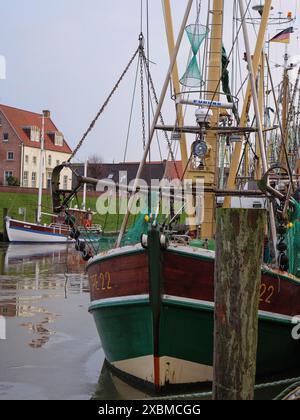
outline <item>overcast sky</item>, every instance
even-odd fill
[[[43,109],[50,109],[54,121],[69,142],[71,147],[75,146],[93,118],[137,47],[140,28],[140,0],[1,0],[0,54],[6,58],[7,68],[7,80],[0,80],[0,102],[9,105],[37,112]],[[78,160],[83,160],[90,155],[97,153],[105,162],[122,161],[123,157],[132,95],[135,70],[135,64],[116,95],[78,155]],[[154,64],[150,66],[159,94],[168,66],[168,56],[162,9],[161,0],[149,0],[150,59]],[[134,116],[127,157],[129,161],[139,160],[142,153],[142,142],[139,107],[139,96]],[[290,10],[300,16],[300,4],[296,10],[297,0],[273,0],[274,14],[282,10],[284,16]],[[231,47],[232,7],[234,0],[225,0],[226,7],[225,22],[226,28],[225,45],[228,51]],[[172,0],[176,34],[187,3],[186,0]],[[180,75],[184,73],[190,45],[185,37],[179,59]],[[272,44],[272,64],[281,63],[284,47],[280,44]],[[292,36],[290,55],[300,54],[299,31]],[[168,97],[164,110],[167,123],[173,123],[174,116],[171,102]],[[205,17],[208,0],[202,0],[201,23],[205,23]],[[285,29],[288,25],[282,27],[270,26],[269,31],[272,36],[280,29]],[[195,22],[196,2],[189,23]],[[251,27],[249,28],[253,47],[255,40]],[[156,145],[153,150],[153,157],[159,158]],[[279,78],[282,69],[273,70]],[[163,143],[162,149],[166,157],[166,148]],[[144,12],[144,30],[146,33],[145,16]],[[253,5],[261,2],[256,0]],[[295,27],[300,27],[297,21]]]

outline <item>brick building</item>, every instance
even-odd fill
[[[0,104],[0,185],[7,185],[7,180],[12,177],[16,179],[21,187],[30,188],[37,188],[39,184],[39,174],[41,151],[40,153],[41,143],[42,114],[35,113],[15,108]],[[59,164],[67,160],[72,152],[63,135],[57,128],[53,122],[49,113],[45,121],[45,131],[44,142],[45,148],[43,169],[42,173],[43,183],[43,188],[49,188],[51,184],[51,178],[53,169]],[[61,183],[64,189],[70,189],[72,184],[72,176],[70,170],[64,169],[62,173]]]

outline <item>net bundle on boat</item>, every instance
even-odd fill
[[[121,246],[134,245],[140,243],[142,234],[147,233],[148,229],[148,224],[151,217],[149,210],[148,203],[135,217],[131,215],[131,223],[124,236],[122,240]],[[98,239],[96,246],[93,247],[97,250],[96,254],[97,253],[105,251],[115,248],[118,237],[118,230],[114,233],[104,231]],[[157,205],[158,201],[157,193],[152,193],[151,197],[152,205],[153,206]],[[121,220],[120,214],[117,218]]]

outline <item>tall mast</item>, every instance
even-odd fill
[[[223,14],[224,0],[213,0],[213,8],[210,12],[212,15],[212,28],[210,34],[210,45],[208,61],[208,71],[207,90],[211,92],[206,99],[217,101],[219,100],[220,81],[222,65],[222,46],[223,24]],[[218,176],[217,177],[216,168],[218,156],[218,135],[210,133],[206,136],[206,141],[209,147],[210,153],[206,160],[206,166],[203,170],[188,168],[184,177],[195,181],[200,178],[204,179],[205,188],[211,190],[216,188]],[[206,192],[205,197],[204,221],[201,226],[201,237],[209,239],[214,237],[215,229],[215,194],[211,192]],[[165,15],[165,21],[170,54],[173,50],[174,38],[172,20],[169,0],[163,0]],[[186,150],[186,144],[185,137],[181,136],[181,150],[183,166],[186,168],[185,162],[188,162]],[[219,119],[219,109],[214,109],[211,121],[213,126],[217,126]],[[173,71],[173,81],[174,87],[180,91],[179,82],[178,71]],[[190,221],[190,229],[191,233],[196,230],[196,220],[193,224],[193,217]],[[180,108],[178,112],[182,112]],[[179,117],[183,121],[183,117]]]
[[[174,33],[172,15],[171,11],[170,0],[163,0],[163,4],[165,24],[168,44],[169,54],[171,59],[173,54],[175,46]],[[188,161],[188,157],[186,137],[185,133],[182,133],[180,137],[180,144],[181,156],[183,168],[186,168]],[[179,80],[179,76],[177,63],[176,61],[172,73],[172,78],[175,94],[179,94],[181,91]],[[178,126],[184,126],[184,120],[182,106],[181,104],[178,104],[177,108],[177,112]]]
[[[83,197],[82,208],[85,212],[86,208],[86,201],[87,189],[87,185],[88,184],[84,183],[83,190]],[[88,160],[86,160],[84,168],[84,177],[87,178],[88,172]]]
[[[42,213],[42,200],[43,182],[43,178],[44,158],[44,147],[45,127],[45,118],[48,114],[48,111],[43,111],[42,120],[42,127],[40,139],[41,146],[40,147],[40,156],[39,175],[39,179],[38,200],[37,222],[39,224],[41,223]]]
[[[210,44],[208,58],[208,72],[207,89],[209,93],[207,99],[217,101],[220,99],[219,90],[220,92],[220,80],[222,72],[222,48],[224,0],[213,0],[213,9],[210,11],[212,15],[212,24],[210,34]],[[218,153],[218,135],[211,132],[206,137],[206,142],[209,146],[210,152],[206,160],[205,169],[198,174],[198,176],[204,177],[204,181],[205,189],[216,189],[218,177],[217,171]],[[204,199],[204,220],[201,227],[201,237],[210,239],[214,237],[215,231],[215,194],[211,192],[205,192]],[[218,126],[220,111],[219,109],[214,109],[211,121],[212,126]]]
[[[249,80],[251,87],[252,94],[257,127],[258,131],[258,136],[260,152],[262,169],[264,174],[269,170],[268,166],[265,146],[264,141],[262,121],[261,111],[260,107],[259,100],[256,88],[256,81],[254,69],[251,56],[250,43],[247,28],[247,24],[244,18],[245,12],[243,0],[239,0],[240,11],[241,15],[244,38],[247,58],[248,66]],[[270,203],[269,211],[269,215],[271,231],[271,235],[275,254],[278,252],[276,246],[277,242],[276,223],[275,221],[273,205]]]
[[[288,105],[289,83],[289,78],[288,71],[289,71],[288,64],[288,47],[289,46],[285,45],[284,66],[283,88],[282,112],[282,126],[284,135],[284,139],[281,140],[284,141],[285,147],[287,146],[288,138],[288,120],[287,122],[288,114]],[[282,146],[280,160],[283,165],[287,165],[286,158],[284,151]]]
[[[264,120],[264,101],[265,85],[264,81],[265,75],[264,71],[265,63],[265,55],[263,51],[261,58],[261,62],[259,76],[259,87],[258,94],[259,110],[260,116],[262,123]],[[256,143],[256,155],[258,158],[257,162],[256,160],[255,173],[255,179],[257,180],[261,180],[262,176],[262,157],[261,153],[259,140],[259,136],[257,134]]]
[[[272,0],[266,0],[264,5],[261,22],[256,44],[255,52],[252,61],[253,71],[253,75],[255,79],[256,79],[263,50],[265,40],[265,36],[269,18],[270,13],[272,6]],[[235,187],[236,176],[240,162],[243,143],[241,142],[237,142],[235,147],[231,163],[230,171],[227,184],[227,189],[232,191]],[[249,79],[248,82],[242,114],[241,118],[240,127],[246,127],[252,98],[251,89],[251,82]],[[231,206],[231,197],[225,197],[224,203],[224,207],[227,208]]]

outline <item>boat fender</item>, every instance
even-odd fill
[[[287,249],[287,244],[285,243],[283,239],[281,239],[277,245],[277,250],[284,253]]]
[[[141,244],[144,249],[147,249],[148,247],[148,235],[146,234],[142,234],[141,237]]]
[[[77,251],[84,252],[86,247],[85,242],[85,241],[81,239],[77,239],[76,243],[75,248]]]
[[[84,261],[89,261],[92,257],[92,256],[89,250],[84,250],[82,253],[82,257]]]
[[[287,255],[283,253],[281,253],[278,258],[278,262],[280,270],[284,271],[288,271],[289,267],[289,259]]]
[[[160,237],[160,241],[161,249],[163,249],[164,250],[168,248],[169,244],[169,240],[167,236],[163,234]]]

